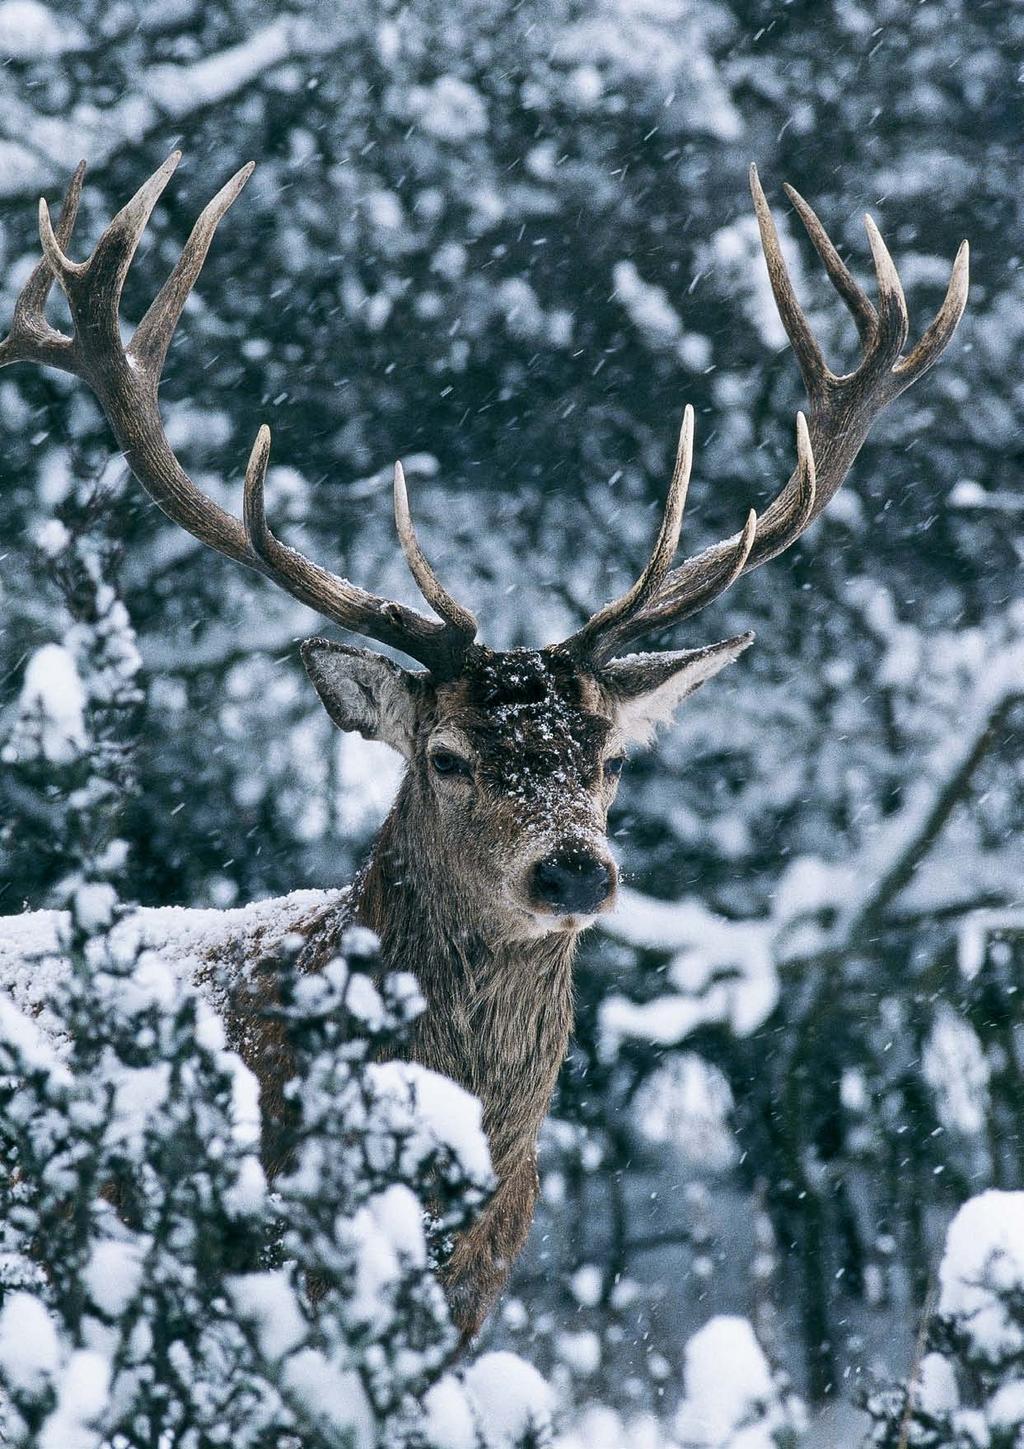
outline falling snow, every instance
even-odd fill
[[[638,575],[656,533],[684,402],[696,408],[696,449],[682,548],[695,553],[765,510],[794,465],[794,411],[807,406],[763,262],[745,174],[756,159],[798,293],[834,372],[856,366],[858,338],[781,187],[788,180],[813,204],[853,274],[871,279],[863,212],[877,220],[904,281],[912,345],[939,304],[957,244],[970,236],[978,268],[965,322],[941,363],[879,419],[844,488],[794,551],[744,579],[713,610],[640,647],[684,648],[754,630],[758,642],[628,761],[610,823],[623,886],[576,962],[576,1035],[540,1141],[540,1203],[530,1242],[485,1338],[460,1362],[432,1268],[459,1214],[476,1212],[492,1180],[478,1099],[391,1051],[422,1005],[412,959],[388,986],[367,971],[368,941],[295,996],[307,1023],[306,1152],[283,1188],[264,1171],[259,1089],[224,1026],[236,950],[287,956],[296,922],[337,910],[399,788],[404,762],[386,746],[334,731],[302,672],[295,641],[335,626],[184,535],[141,495],[83,386],[24,366],[0,371],[0,1052],[0,1400],[0,1438],[40,1449],[109,1449],[113,1408],[144,1392],[154,1323],[192,1323],[166,1360],[221,1438],[291,1433],[303,1441],[455,1449],[778,1449],[791,1445],[999,1449],[1021,1435],[1024,845],[1021,392],[1024,305],[1016,112],[1024,22],[1021,7],[689,0],[354,3],[0,0],[0,332],[38,256],[37,197],[55,201],[81,157],[90,165],[73,259],[173,146],[185,156],[138,252],[122,312],[126,337],[165,278],[202,204],[248,159],[258,169],[221,227],[168,359],[161,399],[169,440],[199,487],[239,517],[243,469],[259,422],[274,430],[267,517],[277,536],[363,587],[422,609],[393,534],[389,470],[403,457],[423,550],[495,647],[521,646],[524,691],[539,655]],[[542,838],[596,749],[571,709],[500,703],[504,787]],[[357,1062],[326,1034],[344,992],[353,1041],[378,1041],[381,1059]],[[312,1331],[306,1275],[324,1280],[337,1335]],[[132,1179],[125,1211],[87,1183],[90,1164]],[[356,1172],[355,1132],[377,1176]],[[57,1264],[29,1243],[39,1221]],[[549,769],[523,762],[543,742]]]

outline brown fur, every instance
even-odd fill
[[[604,801],[594,814],[594,790],[600,779],[602,749],[611,727],[606,715],[583,709],[579,679],[569,674],[551,696],[523,705],[509,704],[501,693],[492,663],[490,669],[438,691],[438,700],[420,722],[421,745],[439,728],[452,726],[464,732],[480,754],[481,789],[449,819],[434,807],[425,747],[417,750],[393,809],[379,835],[369,866],[354,888],[354,918],[379,934],[384,962],[416,971],[428,1006],[416,1025],[411,1057],[451,1077],[480,1098],[498,1187],[476,1224],[457,1243],[444,1274],[453,1316],[466,1337],[476,1333],[502,1288],[528,1233],[537,1192],[536,1141],[567,1046],[572,1024],[572,961],[579,931],[569,928],[523,938],[513,912],[495,905],[499,875],[506,876],[525,837],[604,828]],[[591,688],[587,703],[598,704],[597,692]],[[557,789],[551,784],[551,772],[561,775]]]
[[[430,879],[444,873],[443,862],[431,857],[436,870],[412,871],[407,868],[420,820],[401,800],[384,828],[355,900],[356,917],[380,934],[384,962],[414,968],[428,1005],[417,1022],[410,1055],[416,1062],[448,1075],[480,1098],[498,1189],[474,1227],[459,1241],[444,1274],[455,1321],[466,1336],[475,1335],[499,1293],[529,1230],[536,1193],[536,1141],[565,1052],[572,1024],[571,970],[576,932],[509,945],[490,946],[461,901],[454,881]]]
[[[364,870],[343,902],[294,924],[307,941],[299,963],[304,970],[321,969],[350,922],[366,925],[380,936],[382,969],[411,969],[419,980],[427,1005],[414,1027],[410,1058],[450,1077],[479,1097],[498,1187],[476,1222],[456,1243],[443,1275],[455,1322],[466,1340],[480,1329],[527,1237],[537,1192],[536,1141],[572,1029],[572,959],[583,919],[548,917],[542,927],[502,889],[529,862],[566,836],[600,845],[614,785],[602,779],[602,758],[612,733],[611,716],[596,685],[565,664],[552,670],[535,655],[523,655],[511,690],[506,656],[487,655],[478,672],[422,693],[410,767]],[[283,1089],[293,1071],[283,1031],[263,1010],[274,995],[273,976],[252,966],[259,944],[246,942],[226,1007],[232,1041],[260,1081],[266,1132],[265,1158],[272,1176],[283,1166],[287,1106]],[[452,792],[432,781],[427,742],[448,728],[460,731],[477,753],[477,780],[472,790]]]
[[[436,683],[428,675],[409,675],[378,657],[323,641],[309,641],[303,650],[307,668],[335,723],[393,743],[408,759],[407,773],[366,867],[346,897],[295,926],[306,939],[301,969],[321,970],[349,922],[366,925],[380,938],[382,968],[414,971],[427,1003],[410,1040],[410,1059],[449,1076],[479,1098],[498,1187],[476,1223],[458,1239],[442,1274],[455,1321],[466,1340],[477,1332],[499,1294],[528,1233],[537,1193],[536,1143],[572,1028],[572,963],[579,935],[614,900],[616,875],[606,840],[607,813],[615,792],[616,772],[608,764],[631,738],[647,738],[654,720],[739,651],[745,640],[678,657],[652,684],[643,658],[631,666],[643,676],[631,694],[619,674],[604,682],[556,649],[498,654],[476,645],[456,679]],[[274,990],[273,977],[246,964],[236,975],[227,1011],[235,1044],[262,1083],[268,1170],[279,1171],[285,1153],[287,1114],[284,1087],[292,1072],[284,1034],[261,1010]],[[607,896],[587,915],[574,915],[537,897],[537,864],[564,850],[579,851],[608,869]],[[437,749],[457,752],[464,768],[445,779],[433,763]],[[642,717],[627,727],[623,715],[641,693],[647,702]],[[259,955],[258,942],[239,947],[245,963]]]

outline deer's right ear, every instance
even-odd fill
[[[415,732],[417,706],[423,687],[420,679],[386,658],[371,651],[339,644],[322,638],[313,638],[301,642],[300,652],[304,666],[332,721],[342,730],[358,732],[366,738],[387,743],[407,758],[411,757]]]

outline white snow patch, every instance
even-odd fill
[[[426,1243],[422,1224],[423,1213],[421,1205],[412,1192],[402,1184],[393,1184],[382,1193],[374,1195],[344,1227],[344,1234],[353,1243],[356,1271],[349,1301],[349,1311],[360,1320],[373,1324],[380,1330],[386,1327],[392,1313],[389,1288],[403,1279],[403,1265],[408,1262],[420,1267],[426,1264]]]
[[[230,1280],[229,1289],[232,1300],[239,1315],[255,1324],[261,1350],[269,1359],[279,1359],[297,1349],[306,1337],[307,1327],[286,1274],[278,1270],[240,1275]]]
[[[29,191],[42,192],[51,180],[49,169],[38,155],[19,143],[8,139],[0,139],[0,196],[8,197],[21,195]]]
[[[423,1229],[423,1208],[415,1194],[405,1184],[393,1183],[370,1200],[369,1208],[378,1226],[398,1253],[405,1259],[421,1267],[426,1265],[426,1244]]]
[[[1024,1192],[989,1190],[969,1200],[957,1213],[948,1230],[945,1249],[939,1272],[940,1290],[938,1312],[956,1317],[980,1354],[995,1362],[1024,1348],[1024,1336],[1000,1302],[999,1293],[1024,1291]]]
[[[633,1112],[642,1136],[655,1145],[671,1145],[687,1161],[713,1171],[724,1171],[735,1163],[738,1149],[729,1123],[734,1101],[727,1079],[721,1071],[691,1051],[670,1058],[647,1079],[634,1098]]]
[[[118,1142],[140,1153],[144,1151],[147,1132],[151,1131],[154,1116],[166,1101],[171,1078],[171,1063],[162,1060],[150,1066],[135,1068],[122,1067],[112,1073],[114,1088],[109,1136],[111,1142]]]
[[[938,1003],[933,1024],[922,1054],[922,1073],[935,1095],[938,1118],[946,1128],[974,1136],[982,1131],[988,1118],[990,1066],[977,1035],[969,1024],[947,1003]]]
[[[556,1442],[556,1449],[685,1449],[666,1438],[663,1426],[651,1415],[639,1415],[625,1422],[611,1406],[595,1404],[586,1408],[572,1428],[559,1436]]]
[[[61,645],[49,643],[36,650],[27,664],[17,709],[17,722],[11,740],[2,753],[6,762],[33,757],[36,750],[48,762],[61,764],[73,761],[87,747],[88,739],[85,726],[86,693],[71,653]],[[30,740],[35,750],[30,753]]]
[[[416,86],[411,88],[408,99],[413,113],[422,129],[438,139],[456,142],[484,134],[489,127],[485,102],[478,91],[471,85],[455,76],[444,75],[428,86]]]
[[[0,1313],[0,1379],[13,1389],[30,1392],[39,1387],[40,1383],[57,1372],[60,1360],[60,1347],[56,1328],[42,1303],[30,1293],[18,1291],[8,1295]]]
[[[5,0],[0,6],[0,59],[29,60],[33,61],[58,56],[69,51],[82,49],[86,43],[84,33],[75,22],[34,0]]]
[[[577,1375],[591,1375],[596,1373],[601,1363],[601,1347],[599,1335],[590,1329],[576,1332],[564,1332],[558,1335],[556,1341],[556,1350],[559,1358]]]
[[[679,994],[663,995],[650,1002],[637,1005],[618,995],[607,998],[600,1011],[605,1051],[613,1053],[619,1040],[633,1038],[667,1044],[677,1043],[701,1024],[727,1023],[737,1035],[747,1035],[762,1025],[777,1004],[779,989],[772,948],[776,928],[772,921],[732,922],[714,914],[696,900],[662,903],[624,888],[615,914],[601,923],[606,931],[618,938],[653,949],[678,949],[668,969],[668,978]]]
[[[112,925],[117,904],[117,895],[113,886],[108,882],[93,881],[81,884],[76,888],[74,896],[74,912],[76,921],[80,928],[91,935],[107,929]]]
[[[466,1370],[463,1382],[486,1435],[485,1443],[497,1449],[512,1445],[529,1432],[538,1437],[550,1431],[553,1392],[537,1370],[516,1355],[505,1351],[485,1353]]]
[[[151,990],[173,990],[174,981],[196,981],[215,1014],[221,1005],[214,965],[230,958],[247,942],[261,949],[287,937],[303,919],[322,909],[343,904],[346,892],[303,890],[229,910],[169,908],[140,908],[116,924],[110,936],[111,950],[127,952],[124,959],[132,961],[138,944],[154,953],[132,973],[131,990],[139,990],[147,981]],[[25,1032],[4,1010],[5,998],[35,1022],[40,1032],[35,1050],[44,1039],[65,1048],[61,1025],[49,1016],[44,1006],[70,968],[60,946],[70,924],[66,912],[40,911],[0,917],[0,1027]]]
[[[938,1352],[931,1352],[922,1358],[914,1390],[915,1401],[923,1412],[936,1417],[954,1410],[958,1407],[959,1397],[955,1373],[948,1359]]]
[[[303,23],[302,19],[284,16],[255,31],[243,42],[211,54],[190,64],[166,64],[149,66],[142,80],[148,94],[170,118],[181,119],[201,107],[224,101],[272,68],[290,59],[319,53],[335,42],[331,27],[325,19]]]
[[[0,1042],[10,1044],[28,1068],[52,1072],[60,1070],[60,1058],[53,1044],[33,1020],[19,1009],[16,1003],[0,994]],[[65,1081],[70,1079],[65,1072]]]
[[[747,1318],[723,1315],[715,1317],[687,1342],[684,1357],[686,1397],[678,1412],[674,1429],[683,1442],[697,1449],[732,1449],[773,1449],[774,1439],[763,1413],[776,1397],[770,1369]],[[749,1427],[763,1430],[756,1438],[742,1432]]]
[[[83,1274],[84,1283],[94,1304],[104,1313],[113,1318],[123,1314],[140,1287],[143,1268],[143,1250],[141,1245],[133,1242],[108,1240],[95,1244]]]
[[[56,1408],[45,1422],[38,1438],[38,1449],[98,1449],[100,1438],[94,1427],[107,1406],[110,1381],[110,1364],[103,1355],[93,1350],[81,1349],[72,1353],[60,1379]]]
[[[334,1427],[349,1430],[353,1439],[353,1449],[375,1449],[380,1440],[373,1412],[359,1378],[355,1373],[340,1369],[318,1350],[303,1349],[289,1357],[283,1369],[283,1380],[289,1390],[301,1399],[312,1412],[320,1415]]]
[[[664,289],[643,279],[632,261],[623,259],[613,267],[614,293],[647,346],[654,351],[672,350],[683,365],[693,372],[703,371],[711,362],[711,347],[706,338],[699,334],[687,334],[680,317],[672,306]]]
[[[367,1071],[375,1097],[382,1102],[389,1102],[399,1115],[404,1107],[411,1112],[415,1125],[452,1151],[468,1173],[478,1181],[490,1181],[491,1169],[489,1149],[482,1128],[482,1108],[479,1100],[448,1078],[413,1063],[393,1061],[369,1066]]]
[[[571,1276],[570,1285],[573,1295],[580,1304],[586,1307],[595,1307],[600,1301],[603,1283],[603,1277],[600,1269],[595,1264],[584,1264]]]
[[[236,1181],[225,1194],[224,1200],[227,1211],[235,1216],[256,1216],[262,1212],[265,1204],[267,1192],[267,1181],[262,1165],[255,1155],[242,1160]]]
[[[446,1375],[429,1389],[423,1400],[424,1417],[423,1430],[431,1449],[480,1449],[471,1406],[463,1386],[451,1375]]]
[[[993,1396],[987,1405],[986,1416],[990,1425],[1003,1433],[1016,1430],[1018,1435],[1021,1426],[1024,1421],[1024,1379],[1019,1378],[1002,1386]]]
[[[984,965],[992,936],[1002,934],[1024,936],[1024,908],[1011,907],[1001,910],[989,909],[970,912],[960,924],[958,938],[958,964],[961,973],[966,980],[972,980]]]
[[[598,0],[579,9],[579,19],[560,28],[553,51],[553,59],[570,70],[566,80],[566,98],[577,98],[587,110],[605,94],[639,84],[664,98],[665,126],[701,132],[731,142],[743,135],[743,122],[709,52],[701,24],[707,14],[684,0]]]

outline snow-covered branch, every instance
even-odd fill
[[[86,156],[93,171],[101,171],[123,149],[136,147],[152,135],[166,130],[169,121],[181,126],[209,108],[233,98],[283,64],[331,54],[344,46],[351,31],[340,8],[312,19],[284,15],[257,30],[245,40],[189,63],[153,65],[139,79],[137,87],[103,108],[88,104],[74,105],[66,115],[44,115],[26,105],[10,87],[3,97],[3,130],[7,136],[0,143],[0,199],[36,198],[41,191],[64,184],[81,157]]]
[[[857,886],[839,912],[834,934],[837,946],[849,944],[864,930],[877,923],[910,880],[971,785],[975,772],[995,742],[1011,708],[1024,697],[1024,645],[1002,651],[977,678],[976,694],[959,729],[952,731],[920,769],[920,776],[910,785],[907,802],[897,815],[880,826],[876,837],[851,864],[850,873]]]
[[[675,991],[639,1005],[615,994],[603,1003],[601,1018],[607,1052],[625,1037],[666,1044],[681,1041],[701,1025],[724,1024],[741,1037],[764,1023],[778,1001],[781,972],[802,974],[808,965],[844,955],[884,919],[896,923],[938,913],[960,915],[977,907],[1018,903],[1024,870],[1024,842],[1017,839],[999,851],[977,849],[958,853],[954,862],[927,859],[999,735],[1011,710],[1024,696],[1024,647],[1017,645],[989,660],[959,731],[950,734],[921,767],[901,811],[880,824],[872,841],[845,862],[826,862],[805,857],[793,862],[781,876],[770,916],[755,921],[734,921],[716,914],[695,898],[666,903],[623,888],[617,911],[600,923],[607,934],[630,945],[672,953],[666,978]]]

